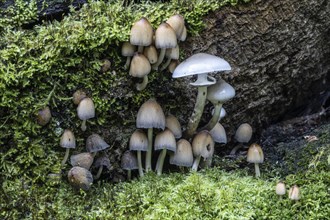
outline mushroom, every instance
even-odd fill
[[[76,166],[72,168],[71,168],[69,172],[68,173],[68,177],[69,183],[73,186],[78,189],[82,189],[85,191],[89,190],[93,182],[93,177],[89,170],[86,169],[81,167]]]
[[[157,28],[157,29],[155,33],[155,44],[156,48],[161,49],[157,62],[158,63],[153,64],[152,67],[155,70],[157,70],[159,65],[161,64],[163,60],[165,55],[166,49],[171,48],[173,48],[177,46],[177,38],[175,32],[172,27],[168,24],[164,22]]]
[[[72,166],[77,166],[85,168],[85,169],[89,170],[94,160],[94,158],[93,154],[86,152],[82,153],[81,153],[74,155],[73,154],[70,158],[70,162]]]
[[[103,170],[103,167],[106,167],[109,171],[111,168],[111,166],[109,158],[106,156],[104,155],[96,159],[95,164],[94,163],[95,168],[99,168],[97,173],[94,179],[99,179]]]
[[[144,46],[148,46],[152,44],[153,33],[153,29],[150,23],[147,19],[143,17],[139,21],[135,22],[131,29],[130,36],[130,42],[133,46],[134,45],[138,46],[138,52],[142,53],[143,52],[143,48]]]
[[[139,169],[138,168],[138,164],[137,159],[134,154],[130,151],[126,151],[122,156],[121,161],[121,165],[122,169],[127,170],[127,179],[130,180],[131,180],[131,170]]]
[[[165,22],[168,24],[172,27],[175,32],[177,39],[180,39],[184,30],[185,24],[183,16],[182,16],[178,14],[172,16]]]
[[[155,144],[155,150],[162,150],[158,158],[156,167],[157,175],[161,175],[162,173],[163,168],[164,160],[166,156],[167,150],[169,150],[175,153],[176,151],[176,142],[175,137],[171,130],[167,129],[165,129],[165,130],[156,135],[155,141],[154,146]]]
[[[179,39],[181,41],[185,41],[187,37],[187,30],[185,25],[182,33]]]
[[[279,195],[280,199],[282,199],[282,196],[285,195],[286,191],[286,187],[284,183],[280,181],[280,182],[277,183],[275,190],[277,195]]]
[[[230,155],[235,155],[238,149],[239,150],[241,148],[243,143],[247,143],[251,140],[252,136],[253,129],[252,129],[251,125],[247,123],[242,123],[237,129],[234,137],[237,142],[239,142],[239,144],[233,148],[231,152],[230,151]]]
[[[165,126],[165,116],[161,107],[154,99],[150,99],[141,106],[137,114],[136,125],[137,128],[147,128],[148,130],[148,150],[146,154],[146,159],[145,166],[146,172],[150,171],[151,169],[152,146],[153,127],[154,128],[158,128],[164,130]]]
[[[296,185],[295,185],[291,187],[288,193],[289,195],[289,199],[294,200],[295,202],[299,202],[298,201],[300,198],[300,190],[298,186]]]
[[[168,67],[168,71],[173,74],[173,73],[175,69],[179,64],[179,61],[177,60],[171,60],[171,61]]]
[[[100,71],[103,73],[104,73],[110,70],[111,66],[111,61],[108,59],[104,59],[100,62],[102,63]]]
[[[103,150],[107,148],[109,148],[109,146],[103,139],[100,135],[96,134],[93,134],[89,136],[86,141],[86,151],[92,153],[95,158],[96,153]]]
[[[206,160],[212,157],[214,152],[214,146],[215,144],[213,139],[209,133],[209,132],[205,130],[200,132],[194,137],[192,144],[192,147],[193,153],[195,157],[194,164],[193,162],[192,169],[193,171],[197,171],[198,167],[201,157],[203,157],[205,161]]]
[[[155,46],[151,45],[145,48],[143,53],[145,57],[149,60],[150,64],[155,64],[157,62],[158,58],[157,50],[156,50]]]
[[[225,144],[227,143],[227,139],[226,132],[223,126],[218,122],[217,122],[213,129],[209,132],[213,139],[216,143],[221,143]]]
[[[75,91],[72,98],[73,98],[73,103],[76,105],[78,105],[82,99],[86,98],[87,96],[85,92],[83,90],[79,89],[80,90]]]
[[[128,42],[124,42],[122,46],[121,51],[122,56],[127,57],[126,62],[124,66],[124,69],[126,69],[130,66],[131,58],[134,54],[136,50],[136,46],[133,45]]]
[[[48,106],[47,106],[42,109],[38,111],[37,116],[37,123],[42,126],[44,126],[49,123],[52,117],[50,109]]]
[[[222,107],[220,111],[220,114],[219,121],[227,115],[227,113],[224,107]],[[215,110],[213,107],[212,111],[212,115],[214,115]]]
[[[255,171],[257,179],[259,176],[260,178],[260,173],[259,164],[264,162],[264,155],[260,145],[259,145],[255,143],[253,144],[251,144],[248,150],[247,157],[247,161],[250,163],[254,163],[255,165]]]
[[[70,148],[74,149],[76,146],[76,142],[75,137],[73,133],[70,129],[65,129],[64,133],[62,134],[60,142],[60,146],[63,148],[66,148],[66,152],[63,160],[62,161],[61,166],[64,166],[68,158],[69,154]]]
[[[220,79],[216,84],[212,85],[207,88],[207,98],[214,106],[214,112],[212,117],[208,124],[201,130],[211,130],[219,120],[220,118],[220,114],[223,103],[224,103],[231,99],[235,96],[235,90],[231,85]]]
[[[193,86],[198,86],[198,93],[196,103],[192,114],[187,127],[186,136],[187,138],[191,138],[195,132],[197,128],[204,109],[207,93],[207,87],[216,83],[215,78],[208,76],[208,73],[219,71],[231,70],[229,63],[223,59],[209,54],[203,53],[199,53],[192,56],[185,60],[176,67],[172,76],[174,78],[196,75],[198,76],[197,81],[190,83]]]
[[[79,104],[77,108],[77,112],[79,119],[83,121],[81,126],[81,130],[84,131],[86,131],[86,120],[90,119],[95,117],[95,109],[94,104],[92,99],[88,97],[82,99]]]
[[[178,60],[179,58],[179,49],[178,44],[176,47],[167,49],[165,55],[167,59],[167,60],[164,64],[160,69],[160,71],[162,71],[166,69],[169,65],[172,59],[173,60]]]
[[[175,138],[178,139],[182,137],[182,131],[180,123],[176,117],[172,115],[168,115],[165,120],[165,127],[166,127],[171,130],[174,135]]]
[[[143,78],[143,82],[141,83],[136,84],[136,88],[139,92],[140,91],[146,88],[148,81],[148,74],[150,73],[151,69],[151,68],[150,64],[148,60],[143,54],[139,53],[135,53],[132,60],[130,67],[129,74],[134,77]]]
[[[175,154],[171,155],[170,160],[170,164],[173,164],[178,166],[191,167],[193,164],[194,159],[191,145],[188,141],[184,139],[180,139],[177,143],[177,148]]]
[[[148,139],[144,132],[142,130],[138,129],[131,135],[129,143],[129,149],[132,151],[137,151],[137,157],[138,163],[139,175],[140,177],[144,176],[142,165],[141,152],[142,151],[148,151]]]

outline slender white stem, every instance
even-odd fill
[[[136,84],[136,88],[139,92],[140,91],[146,88],[148,81],[148,75],[145,75],[143,79],[143,82],[142,83],[138,83]]]
[[[166,48],[161,48],[161,49],[158,59],[156,63],[152,65],[152,68],[155,70],[157,70],[159,65],[161,64],[165,56]]]
[[[194,161],[192,168],[192,171],[197,171],[198,169],[199,164],[201,157],[202,156],[197,156]]]
[[[103,170],[103,166],[100,166],[98,171],[95,177],[94,178],[95,180],[100,178],[101,174]]]
[[[171,63],[171,59],[169,57],[166,62],[164,64],[160,69],[160,71],[162,71],[166,69],[169,65]]]
[[[83,120],[81,125],[81,129],[82,131],[86,131],[87,127],[86,124],[86,120]]]
[[[124,66],[124,69],[128,69],[130,65],[131,59],[131,58],[129,55],[126,60],[126,62]]]
[[[139,175],[140,177],[144,176],[142,165],[141,152],[142,151],[137,151],[137,157],[138,163]]]
[[[255,163],[255,168],[256,178],[260,177],[260,173],[259,164],[257,163]]]
[[[64,166],[67,161],[69,154],[70,148],[67,148],[66,151],[64,158],[62,161],[61,166]]]
[[[148,131],[148,149],[146,153],[145,169],[147,173],[148,172],[152,170],[151,167],[152,150],[152,142],[153,128],[149,128]]]
[[[162,173],[164,161],[165,157],[166,157],[167,149],[165,149],[167,148],[163,149],[158,158],[156,167],[157,173],[157,175],[161,175]]]
[[[222,106],[222,103],[217,103],[215,106],[214,113],[211,119],[206,126],[201,129],[203,130],[207,130],[209,131],[213,129],[219,120],[220,118],[220,114]]]

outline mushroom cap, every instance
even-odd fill
[[[42,109],[38,111],[37,118],[37,123],[42,126],[46,126],[44,125],[48,124],[52,117],[50,109],[48,106],[47,106]]]
[[[149,60],[150,64],[153,64],[157,62],[158,58],[157,49],[156,50],[155,46],[151,45],[146,47],[145,46],[143,53],[145,57]]]
[[[223,103],[231,99],[235,96],[235,89],[229,84],[223,80],[220,79],[218,82],[212,85],[207,88],[207,99],[214,104],[221,103]]]
[[[148,59],[142,54],[140,53],[135,53],[131,61],[130,69],[129,70],[129,74],[134,77],[143,78],[144,76],[149,74],[151,70],[151,66]]]
[[[156,29],[155,36],[155,44],[156,48],[172,48],[176,47],[177,43],[177,39],[176,34],[172,27],[168,24],[164,22],[163,23],[159,25],[160,26]]]
[[[180,123],[176,117],[172,115],[168,115],[165,120],[165,127],[166,127],[171,130],[174,135],[175,138],[181,138],[182,136],[182,131]]]
[[[82,189],[85,191],[89,190],[93,182],[93,177],[90,171],[86,169],[81,167],[76,166],[72,168],[71,168],[69,172],[68,173],[68,177],[69,183],[73,186],[78,189]]]
[[[276,190],[276,194],[279,195],[285,195],[286,191],[286,187],[284,183],[282,182],[278,182],[275,189]]]
[[[300,199],[300,191],[298,186],[296,185],[295,185],[291,187],[288,193],[289,195],[289,199],[297,201]]]
[[[217,122],[213,129],[209,131],[209,132],[213,139],[216,143],[221,143],[225,144],[227,143],[227,139],[226,132],[223,126],[218,122]]]
[[[176,152],[176,141],[174,135],[171,130],[167,129],[165,129],[165,130],[157,134],[155,138],[155,142],[154,144],[155,150],[157,150],[166,149],[171,151]]]
[[[122,46],[121,51],[122,56],[129,57],[133,56],[136,50],[136,46],[131,44],[132,43],[126,42],[124,42]]]
[[[227,115],[227,113],[224,107],[222,107],[220,111],[220,116],[219,120],[223,118]],[[214,107],[212,110],[212,116],[214,113]]]
[[[92,164],[93,164],[94,158],[92,154],[87,152],[83,152],[85,153],[81,153],[74,155],[73,154],[70,158],[70,162],[72,166],[77,166],[82,167],[89,170]]]
[[[165,22],[168,24],[172,27],[176,34],[176,37],[179,39],[181,36],[183,32],[185,26],[184,21],[184,20],[183,16],[182,16],[178,14],[172,16]]]
[[[103,150],[107,148],[109,148],[109,146],[103,139],[100,135],[96,134],[93,134],[89,136],[86,141],[86,151],[89,152],[97,152]]]
[[[194,156],[196,157],[200,156],[204,158],[205,159],[207,159],[213,156],[214,152],[214,145],[215,145],[214,141],[212,137],[209,133],[209,132],[205,130],[198,133],[197,133],[192,142],[192,148]]]
[[[253,130],[251,126],[247,123],[242,123],[238,128],[235,133],[235,139],[240,143],[247,143],[251,140],[252,134],[252,130]]]
[[[171,60],[170,65],[169,63],[168,69],[170,73],[173,73],[175,69],[179,64],[179,61],[177,60]]]
[[[153,29],[150,23],[147,19],[143,17],[139,21],[135,22],[131,29],[130,36],[130,42],[132,45],[143,46],[148,46],[152,44],[153,33]]]
[[[109,170],[111,169],[111,165],[110,160],[107,156],[104,155],[96,159],[95,164],[94,162],[94,166],[97,168],[98,167],[104,166]]]
[[[179,64],[176,68],[172,76],[174,78],[184,77],[199,74],[209,73],[213,72],[231,70],[231,67],[228,62],[221,58],[216,56],[204,53],[198,53],[193,55]]]
[[[180,41],[185,41],[187,37],[187,31],[186,26],[184,26],[183,31],[180,37],[179,38]]]
[[[121,161],[121,165],[122,169],[127,170],[133,170],[138,169],[138,162],[136,157],[135,154],[134,154],[130,151],[126,151],[122,156]]]
[[[251,163],[263,163],[264,159],[264,155],[260,145],[259,145],[255,143],[253,144],[251,144],[248,150],[247,157],[247,161]]]
[[[83,99],[82,99],[79,104],[77,108],[78,117],[82,120],[87,120],[95,117],[95,109],[94,104],[91,98],[87,97]]]
[[[178,44],[176,47],[172,48],[168,48],[166,51],[165,55],[167,58],[176,60],[179,59],[179,49]]]
[[[146,135],[142,130],[138,129],[134,131],[130,138],[129,145],[129,149],[132,151],[147,151],[148,149],[148,139]]]
[[[137,128],[158,128],[164,130],[165,126],[165,116],[163,111],[160,105],[153,99],[151,99],[142,104],[137,114],[136,125]]]
[[[188,141],[184,139],[180,139],[177,143],[177,149],[175,154],[171,155],[170,160],[170,164],[173,164],[179,166],[191,167],[193,163],[194,157],[193,159],[193,154],[191,145]]]
[[[73,100],[73,103],[76,105],[78,105],[82,99],[86,98],[87,96],[87,94],[81,89],[76,90],[73,94],[73,98],[72,96]]]
[[[64,133],[62,134],[60,142],[60,146],[64,148],[75,148],[76,146],[76,142],[75,137],[73,133],[70,129],[65,129]]]

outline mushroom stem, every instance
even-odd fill
[[[157,70],[159,65],[161,64],[165,56],[166,48],[161,48],[161,50],[158,58],[157,63],[153,64],[152,67],[154,70]]]
[[[259,164],[257,163],[255,163],[255,168],[256,178],[260,177],[260,173]]]
[[[166,156],[167,150],[165,147],[160,154],[157,161],[156,169],[157,171],[157,175],[161,175],[162,173],[163,168],[164,160]]]
[[[81,125],[81,129],[82,131],[86,131],[87,127],[86,124],[86,120],[83,120]]]
[[[127,180],[129,180],[130,182],[131,178],[131,170],[127,170]]]
[[[207,130],[209,131],[213,129],[219,120],[220,118],[220,114],[222,106],[222,103],[218,103],[215,105],[214,112],[214,113],[211,119],[206,126],[205,126],[200,130]]]
[[[128,69],[129,65],[130,67],[131,58],[129,55],[126,60],[126,62],[124,66],[124,69]]]
[[[65,155],[61,163],[61,166],[64,166],[67,161],[69,154],[70,148],[67,148],[66,151]]]
[[[166,69],[169,65],[170,64],[172,59],[168,58],[166,62],[164,64],[160,69],[160,71],[162,71]]]
[[[96,175],[94,178],[95,179],[99,179],[103,170],[103,166],[100,166]]]
[[[146,155],[145,168],[146,172],[148,172],[152,170],[151,167],[152,149],[152,142],[153,128],[148,128],[148,151],[147,149]]]
[[[148,75],[145,75],[143,79],[143,82],[142,83],[138,83],[136,84],[136,88],[139,92],[140,91],[146,88],[148,81]]]
[[[230,155],[235,155],[238,150],[244,146],[241,144],[239,144],[237,145],[231,150]]]
[[[143,53],[144,46],[138,46],[138,53]]]
[[[192,168],[192,171],[197,171],[201,157],[201,155],[199,156],[197,156],[194,161]]]
[[[142,165],[141,155],[141,151],[137,151],[137,155],[138,165],[139,175],[140,177],[144,176]]]
[[[185,131],[185,135],[186,139],[190,139],[193,135],[195,132],[197,128],[203,112],[207,94],[207,86],[201,86],[199,87],[198,88],[198,93],[195,105],[194,110],[189,120],[186,132]]]

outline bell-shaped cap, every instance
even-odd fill
[[[248,150],[247,157],[247,161],[250,163],[263,163],[264,159],[264,155],[260,145],[259,145],[255,143],[253,144],[251,144]]]
[[[156,136],[154,146],[156,151],[157,150],[166,149],[171,151],[176,152],[176,142],[175,138],[173,134],[169,129],[165,129],[165,130],[157,134]]]
[[[172,76],[174,78],[184,77],[199,74],[209,73],[221,71],[231,70],[231,67],[228,62],[221,58],[216,56],[204,53],[200,53],[193,55],[179,64],[176,68]]]
[[[77,108],[78,117],[82,120],[87,120],[95,117],[95,109],[94,104],[91,98],[87,97],[83,99],[82,99],[79,104]]]
[[[42,126],[44,126],[49,123],[52,117],[50,109],[47,105],[46,107],[38,111],[37,118],[37,123]]]
[[[168,115],[165,122],[166,122],[165,126],[169,129],[171,130],[174,135],[175,139],[176,137],[177,139],[182,137],[182,131],[180,123],[176,117],[172,115]]]
[[[138,129],[134,131],[130,138],[129,145],[129,149],[132,151],[147,151],[148,149],[148,139],[146,135],[142,130]]]
[[[295,185],[291,187],[289,191],[289,199],[296,201],[298,201],[300,198],[300,191],[298,186],[296,185]]]
[[[110,170],[112,166],[111,165],[110,160],[107,156],[103,155],[103,156],[97,158],[94,164],[95,167],[97,168],[103,166],[107,168],[109,170]]]
[[[236,131],[234,136],[237,142],[238,141],[240,143],[248,143],[251,139],[253,130],[251,126],[247,123],[244,123],[240,125]]]
[[[72,99],[73,97],[73,102],[76,106],[77,105],[81,102],[81,100],[87,97],[87,94],[81,89],[76,90],[73,94]]]
[[[172,27],[168,24],[164,22],[161,24],[160,24],[155,33],[155,44],[156,48],[172,48],[176,47],[177,43],[177,38],[175,32]]]
[[[143,78],[144,76],[149,74],[151,70],[151,66],[148,59],[142,54],[140,53],[135,53],[132,59],[129,71],[129,74],[134,77]]]
[[[149,60],[150,64],[153,64],[157,62],[158,58],[157,50],[156,50],[155,46],[151,45],[149,46],[144,48],[144,49],[143,53],[145,57]]]
[[[184,26],[183,31],[181,35],[178,39],[181,41],[185,41],[187,37],[187,31],[186,26]]]
[[[70,129],[65,129],[64,133],[62,134],[60,142],[60,146],[64,148],[75,148],[76,146],[76,142],[75,137],[73,133]]]
[[[279,196],[285,195],[286,191],[286,187],[284,183],[282,182],[278,182],[275,189],[277,195],[281,195]]]
[[[138,169],[138,162],[136,157],[135,154],[134,155],[131,151],[127,151],[122,155],[121,162],[121,168],[125,170],[133,170]]]
[[[171,155],[170,160],[170,164],[173,164],[179,166],[191,167],[193,163],[194,157],[193,159],[193,154],[191,145],[188,141],[184,139],[180,139],[177,143],[177,149],[175,154]]]
[[[127,57],[132,57],[134,54],[136,50],[136,46],[131,44],[128,42],[124,42],[122,46],[121,51],[122,56]]]
[[[85,153],[81,153],[74,155],[73,154],[70,158],[70,162],[72,166],[77,166],[82,167],[89,170],[92,164],[93,164],[94,158],[92,154],[87,152],[83,152]]]
[[[176,60],[179,59],[179,49],[178,44],[176,47],[167,49],[165,55],[167,58]]]
[[[141,106],[137,114],[136,125],[137,128],[158,128],[164,130],[165,126],[165,116],[163,111],[160,105],[154,99],[150,99]]]
[[[93,134],[89,136],[86,141],[86,151],[91,153],[101,151],[107,148],[109,148],[109,146],[103,139],[100,135],[96,134]]]
[[[139,21],[135,22],[131,29],[130,36],[130,42],[132,45],[143,46],[148,46],[152,44],[153,33],[153,29],[150,23],[147,19],[143,17]]]
[[[193,140],[192,144],[192,148],[194,156],[197,157],[201,156],[202,157],[205,159],[207,159],[213,156],[214,152],[214,146],[215,144],[213,139],[209,132],[204,130],[197,133]]]
[[[179,39],[181,36],[183,32],[185,26],[184,22],[185,24],[184,20],[183,16],[182,16],[178,14],[172,16],[165,22],[168,24],[172,27],[176,34],[176,37]]]
[[[221,103],[223,103],[231,99],[235,96],[235,89],[229,84],[223,80],[220,79],[218,82],[212,85],[207,88],[207,99],[214,104]]]
[[[90,171],[86,169],[81,167],[76,166],[72,168],[71,168],[69,172],[68,173],[68,177],[69,183],[73,186],[78,189],[82,189],[85,191],[89,190],[93,182],[93,177]]]
[[[221,143],[225,144],[227,143],[227,139],[226,132],[223,126],[218,122],[217,122],[213,129],[209,131],[209,132],[213,139],[216,143]]]

